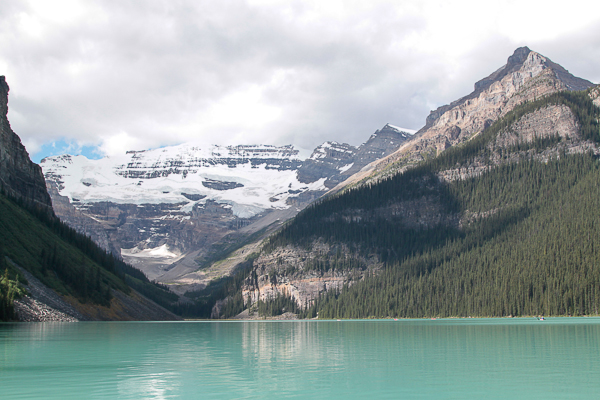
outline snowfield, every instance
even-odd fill
[[[308,184],[299,182],[295,173],[303,160],[298,157],[298,151],[291,146],[211,146],[204,148],[185,144],[152,150],[126,153],[117,157],[107,157],[97,160],[90,160],[83,156],[66,155],[46,158],[40,163],[47,180],[58,182],[60,194],[69,198],[71,202],[90,203],[106,201],[123,204],[137,204],[182,203],[181,212],[191,212],[195,204],[203,204],[208,200],[231,206],[233,213],[240,218],[249,218],[267,209],[279,209],[290,208],[286,200],[303,192],[325,190],[324,179]]]

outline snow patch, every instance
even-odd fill
[[[410,134],[410,135],[414,135],[417,131],[418,130],[414,130],[400,127],[390,124],[386,124],[390,127],[398,131],[404,132]]]
[[[254,216],[259,214],[264,211],[264,209],[256,206],[233,203],[232,202],[231,206],[233,214],[239,218],[250,218]]]
[[[141,258],[166,258],[168,259],[177,258],[181,255],[171,252],[166,244],[163,245],[155,248],[148,248],[142,250],[136,247],[129,249],[121,249],[121,255],[123,256]]]
[[[346,172],[348,170],[355,164],[353,163],[351,163],[339,168],[340,173]]]

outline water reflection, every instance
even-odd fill
[[[499,398],[593,398],[600,390],[600,319],[571,319],[532,320],[454,320],[243,322],[20,324],[0,324],[0,385],[7,398],[110,398],[133,399],[210,398],[262,398],[285,397],[312,398]],[[33,375],[37,384],[31,385]]]

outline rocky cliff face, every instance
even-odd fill
[[[351,263],[359,266],[378,265],[376,261],[352,256],[345,246],[331,246],[317,241],[310,251],[301,248],[289,246],[267,254],[262,254],[255,262],[255,268],[253,274],[246,279],[242,293],[244,299],[250,298],[251,302],[266,301],[282,294],[293,298],[302,307],[310,306],[318,296],[329,290],[342,290],[344,285],[349,285],[363,277],[364,271],[358,268],[333,270],[322,272],[311,267],[321,259],[341,255],[352,259]]]
[[[19,137],[13,132],[7,119],[8,107],[8,96],[9,88],[4,76],[0,76],[0,185],[4,191],[8,194],[49,210],[51,209],[51,200],[46,190],[45,183],[41,168],[30,160],[29,156]]]
[[[590,97],[593,101],[596,106],[600,107],[600,85],[598,85],[596,86],[590,90]]]
[[[325,183],[326,187],[331,187],[331,181],[333,177],[345,172],[353,166],[355,156],[357,148],[345,143],[341,144],[336,142],[326,142],[315,149],[308,160],[307,159],[298,171],[298,179],[304,183],[313,182],[324,177],[328,178]]]
[[[374,170],[381,170],[391,164],[398,163],[394,171],[406,166],[437,155],[449,147],[466,141],[492,124],[496,120],[512,110],[517,105],[562,90],[584,90],[594,85],[590,82],[574,76],[558,64],[526,47],[518,48],[508,59],[507,64],[487,77],[477,82],[472,93],[434,111],[428,116],[424,127],[417,132],[414,139],[389,156],[374,164]]]
[[[582,140],[577,119],[571,110],[563,105],[551,105],[525,115],[508,129],[501,131],[496,138],[488,147],[491,155],[487,161],[478,156],[472,160],[469,166],[443,171],[437,176],[444,181],[450,181],[477,176],[487,171],[490,167],[505,163],[516,162],[527,153],[533,158],[546,162],[549,158],[558,156],[561,151],[569,154],[590,152],[596,154],[600,152],[597,145],[589,141]],[[559,137],[561,142],[538,153],[528,150],[518,151],[517,146],[552,137]]]

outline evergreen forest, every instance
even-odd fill
[[[66,296],[71,296],[80,302],[110,307],[113,289],[129,294],[132,287],[147,297],[164,306],[170,307],[171,303],[177,300],[177,296],[160,286],[149,281],[144,274],[99,247],[87,236],[81,234],[69,227],[47,210],[34,207],[23,200],[11,198],[2,193],[0,199],[0,277],[0,320],[15,320],[13,301],[26,293],[21,284],[28,284],[15,265],[22,267],[47,286]]]
[[[309,248],[317,240],[332,244],[344,243],[353,253],[376,257],[381,263],[374,269],[364,265],[352,266],[364,270],[362,279],[350,282],[339,292],[329,291],[300,313],[305,317],[334,318],[441,317],[555,315],[597,315],[600,304],[600,162],[594,153],[572,154],[566,150],[569,139],[551,136],[505,148],[493,147],[496,136],[526,114],[550,105],[566,105],[573,111],[579,123],[582,140],[600,143],[599,110],[584,92],[562,92],[519,106],[471,140],[400,174],[352,188],[343,193],[325,199],[303,211],[265,244],[265,252],[289,245]],[[403,201],[433,204],[436,212],[446,217],[434,226],[415,227],[405,223],[402,216],[381,215],[381,210]],[[475,160],[485,160],[488,168],[478,176],[448,182],[438,179],[438,172],[470,166]],[[329,257],[314,267],[322,270],[347,268],[335,257]],[[498,161],[492,165],[490,160],[494,155]]]

